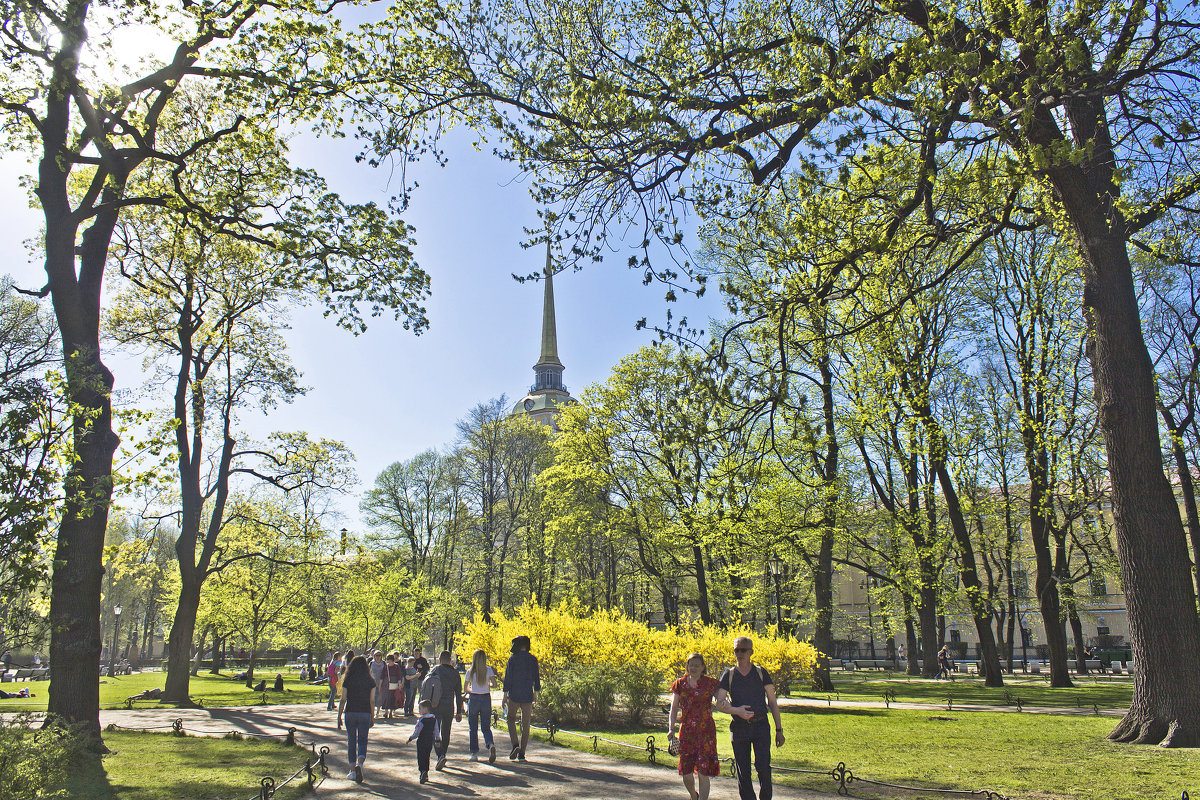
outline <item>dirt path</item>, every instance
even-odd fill
[[[469,762],[467,722],[453,724],[446,771],[431,771],[429,784],[419,785],[414,744],[404,744],[413,727],[413,720],[380,721],[372,728],[364,784],[358,785],[344,778],[347,771],[345,734],[336,729],[336,715],[320,705],[304,705],[192,710],[152,709],[100,712],[102,726],[114,723],[124,728],[170,728],[172,721],[179,717],[188,733],[222,735],[232,730],[283,736],[291,726],[297,729],[297,741],[328,746],[330,777],[316,789],[316,798],[335,800],[372,797],[387,798],[537,798],[541,800],[653,800],[688,797],[673,768],[621,760],[531,740],[526,764],[508,761],[507,733],[494,730],[498,753],[496,764]],[[802,791],[776,784],[774,795],[782,800],[834,800],[835,794]],[[738,796],[735,782],[726,776],[713,780],[712,800],[732,800]]]

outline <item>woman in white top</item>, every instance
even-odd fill
[[[494,763],[496,756],[496,748],[494,744],[490,721],[491,709],[491,691],[495,684],[495,672],[486,662],[486,652],[478,648],[473,655],[472,664],[466,674],[468,695],[469,744],[471,761],[478,761],[478,732],[481,727],[489,753],[488,764]]]

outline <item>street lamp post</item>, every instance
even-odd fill
[[[678,603],[681,592],[681,587],[677,581],[673,580],[668,583],[668,591],[671,597],[671,617],[677,626],[679,623],[679,618]]]
[[[108,673],[110,678],[114,677],[114,668],[116,657],[118,644],[120,620],[122,609],[119,604],[113,608],[114,620],[113,645],[110,654]]]

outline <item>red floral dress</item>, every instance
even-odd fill
[[[669,691],[678,696],[681,718],[679,736],[679,760],[678,771],[680,775],[696,773],[711,776],[719,776],[719,761],[717,753],[715,724],[712,713],[712,701],[719,687],[718,680],[703,674],[694,688],[689,684],[687,676],[681,677],[672,684]]]

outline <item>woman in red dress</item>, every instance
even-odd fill
[[[712,713],[714,697],[719,687],[718,681],[707,675],[706,665],[702,655],[693,652],[686,661],[687,675],[676,680],[670,688],[672,699],[669,716],[668,741],[674,743],[677,715],[681,716],[678,740],[679,773],[692,800],[707,800],[710,789],[710,777],[719,775],[719,761],[717,753],[715,724]],[[699,775],[698,786],[693,774]]]

